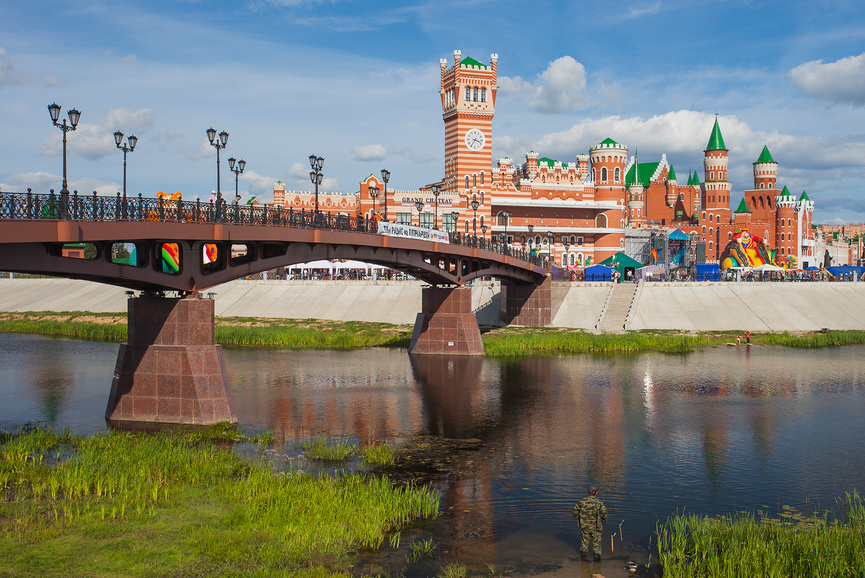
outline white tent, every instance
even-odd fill
[[[370,264],[363,262],[351,260],[333,262],[329,260],[319,260],[311,262],[302,263],[291,265],[287,267],[289,273],[303,275],[304,272],[308,272],[314,270],[328,270],[332,278],[335,271],[346,269],[366,270],[366,275],[375,276],[376,272],[389,268],[383,266]]]

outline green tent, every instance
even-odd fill
[[[617,253],[601,262],[600,265],[604,265],[615,269],[619,271],[621,280],[629,279],[633,279],[635,269],[642,268],[644,265],[638,261],[628,256],[624,252],[620,252]],[[630,275],[625,273],[630,270]]]

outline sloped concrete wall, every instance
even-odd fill
[[[667,329],[691,331],[731,330],[772,331],[806,331],[823,329],[865,329],[865,283],[644,283],[630,329]],[[216,294],[216,316],[230,316],[371,321],[411,325],[421,310],[421,282],[401,281],[252,281],[238,280],[208,290]],[[80,311],[125,313],[127,298],[122,288],[81,281],[56,279],[0,279],[0,311]],[[591,330],[597,321],[610,288],[610,283],[574,283],[567,291],[551,322],[553,326]],[[500,286],[496,281],[482,281],[472,285],[472,309],[481,325],[498,325]]]

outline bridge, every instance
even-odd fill
[[[85,195],[70,192],[36,194],[29,190],[25,193],[0,193],[0,270],[87,280],[129,288],[128,341],[120,347],[106,415],[109,422],[181,423],[206,424],[237,420],[221,347],[214,340],[214,303],[201,292],[227,281],[278,268],[321,259],[357,260],[402,271],[427,282],[409,350],[413,354],[483,355],[483,349],[467,283],[482,276],[502,279],[502,320],[535,327],[551,323],[551,280],[560,271],[542,259],[494,240],[452,233],[438,241],[380,234],[378,222],[362,218],[291,210],[263,205],[248,205],[138,197]]]

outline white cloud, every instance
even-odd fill
[[[586,108],[591,105],[591,100],[585,95],[586,85],[586,74],[584,66],[571,56],[563,56],[550,63],[546,70],[540,76],[540,83],[535,92],[535,100],[531,105],[535,110],[548,113],[564,113]]]
[[[526,81],[519,76],[511,77],[503,76],[499,76],[497,80],[498,82],[500,94],[520,94],[520,93],[532,91],[534,88],[532,84]]]
[[[0,46],[0,87],[26,84],[27,80],[15,70],[13,63],[7,58],[5,49]]]
[[[128,136],[130,129],[145,128],[153,125],[153,112],[148,109],[133,111],[126,109],[113,109],[108,111],[103,119],[97,124],[80,123],[76,130],[67,134],[67,154],[74,155],[91,160],[98,160],[116,153],[116,144],[113,134],[116,130],[120,130]],[[55,156],[62,154],[62,133],[56,131],[52,136],[42,141],[39,146],[39,152],[44,155]]]
[[[351,151],[355,160],[366,161],[379,161],[384,160],[387,156],[387,149],[383,146],[379,144],[373,144],[353,148]]]
[[[825,63],[821,60],[807,62],[796,67],[790,71],[789,75],[795,87],[802,92],[818,98],[834,102],[851,104],[855,106],[865,106],[865,52],[857,56],[850,56],[831,63]]]

